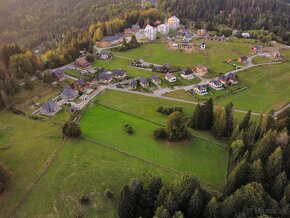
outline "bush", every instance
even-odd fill
[[[112,199],[113,197],[113,191],[112,193],[111,189],[106,189],[104,192],[104,197],[108,199]]]
[[[134,130],[129,124],[125,124],[124,126],[125,130],[127,133],[127,134],[132,135],[134,134]]]
[[[183,108],[181,107],[168,107],[166,106],[164,107],[161,106],[157,108],[157,112],[167,115],[169,115],[174,112],[178,111],[182,113],[183,112]]]
[[[69,121],[65,123],[63,127],[63,134],[69,137],[71,137],[75,138],[80,137],[81,133],[81,131],[80,127],[77,123],[72,121]]]
[[[25,113],[22,111],[12,106],[10,106],[9,109],[9,111],[11,111],[16,114],[18,115],[22,115],[25,116]]]
[[[80,199],[79,201],[81,205],[89,205],[90,203],[90,199],[88,195],[83,195]]]
[[[165,139],[167,134],[165,129],[164,128],[160,128],[158,129],[157,129],[153,131],[153,135],[155,139]]]

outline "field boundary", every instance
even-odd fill
[[[40,171],[33,181],[28,185],[25,192],[18,203],[14,206],[8,216],[9,217],[17,217],[17,214],[22,205],[26,202],[27,199],[34,189],[42,177],[47,172],[49,168],[53,163],[56,158],[58,153],[62,150],[67,141],[66,137],[65,139],[63,139],[61,143],[52,154],[49,158],[44,164],[44,165],[40,170]]]
[[[149,122],[163,127],[167,127],[165,125],[148,119],[143,117],[139,116],[126,112],[113,108],[109,106],[104,105],[100,103],[98,103],[96,104],[106,108],[119,112],[124,114],[138,118]],[[229,151],[229,147],[225,144],[223,145],[205,138],[199,136],[193,135],[191,136],[194,138],[195,138],[209,142],[217,146],[227,150],[228,151]]]
[[[116,148],[116,147],[109,144],[104,143],[94,139],[92,139],[85,137],[80,137],[83,139],[90,142],[106,148],[120,153],[127,156],[143,161],[150,164],[166,170],[169,172],[180,175],[183,175],[187,173],[193,174],[191,172],[187,171],[180,171],[174,168],[158,163],[155,162],[144,158],[126,151]],[[198,176],[193,175],[195,179],[208,187],[215,189],[221,190],[222,186],[223,185],[219,186],[219,185],[216,186],[205,181],[197,177]],[[227,174],[227,173],[227,168],[225,173]],[[226,178],[225,178],[226,180],[227,176],[226,174]]]

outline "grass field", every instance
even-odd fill
[[[252,60],[253,65],[254,64],[258,64],[267,63],[271,61],[271,59],[267,57],[265,57],[257,56],[258,57],[254,57]]]
[[[216,42],[207,42],[207,48],[205,52],[200,52],[197,45],[193,53],[188,53],[177,51],[168,50],[165,44],[157,43],[147,44],[135,49],[130,50],[125,52],[114,52],[115,55],[123,56],[128,58],[137,59],[141,58],[149,62],[159,64],[163,64],[168,63],[172,65],[184,67],[192,67],[197,64],[204,64],[209,67],[210,71],[213,76],[221,72],[225,72],[233,69],[233,66],[222,62],[229,59],[235,59],[243,55],[250,55],[250,45],[241,43],[233,42],[226,42],[222,43]]]
[[[10,187],[0,198],[0,208],[1,214],[0,216],[7,217],[7,213],[11,210],[20,199],[28,186],[36,176],[50,156],[61,143],[62,139],[60,133],[60,126],[56,123],[45,121],[37,121],[31,120],[23,116],[17,115],[7,112],[0,112],[0,132],[2,133],[0,136],[0,159],[3,164],[11,173],[11,182]]]
[[[272,109],[276,110],[282,107],[290,101],[290,87],[289,85],[290,75],[289,71],[290,67],[290,63],[285,63],[281,64],[271,65],[256,67],[239,73],[239,78],[249,87],[245,90],[229,96],[227,97],[216,99],[215,103],[217,104],[224,105],[231,101],[233,102],[236,108],[247,110],[250,109],[256,112],[266,112]]]
[[[198,101],[198,99],[194,97],[188,92],[182,89],[179,90],[168,92],[164,94],[163,95],[163,96],[173,98],[180,99],[188,101],[194,101],[194,102]]]
[[[168,184],[177,177],[175,174],[161,169],[145,162],[125,155],[120,153],[83,140],[69,141],[58,155],[56,160],[47,173],[41,180],[19,212],[18,217],[109,217],[117,217],[117,201],[119,193],[123,186],[129,182],[131,178],[142,178],[142,173],[151,172],[162,177],[163,182]],[[91,204],[85,206],[78,203],[82,195],[89,195]],[[113,193],[113,200],[107,199],[104,195],[105,189],[110,189]]]
[[[90,108],[88,110],[80,123],[84,137],[93,139],[105,144],[138,156],[154,162],[177,170],[183,172],[187,172],[191,173],[200,179],[215,186],[221,186],[225,181],[228,157],[228,150],[207,141],[195,138],[193,140],[180,143],[175,143],[159,142],[153,139],[152,134],[154,129],[160,128],[161,126],[146,120],[101,106],[97,105]],[[129,135],[125,132],[124,127],[125,123],[131,125],[135,131],[135,135]]]

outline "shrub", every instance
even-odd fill
[[[75,138],[80,137],[81,133],[81,131],[80,127],[77,123],[72,121],[69,121],[65,123],[63,127],[63,134],[69,137],[71,137]]]
[[[112,199],[113,197],[113,191],[112,193],[111,189],[106,189],[104,192],[104,197],[108,199]]]
[[[179,111],[181,113],[183,112],[183,108],[181,107],[168,107],[166,106],[164,107],[161,106],[157,108],[157,112],[167,115],[169,115],[174,112]]]
[[[81,205],[89,205],[90,203],[90,199],[88,195],[83,195],[80,199],[79,201]]]
[[[125,130],[127,133],[127,134],[132,135],[134,134],[134,130],[129,124],[125,124],[124,126]]]
[[[157,129],[153,131],[153,135],[155,139],[165,139],[167,134],[166,135],[166,130],[164,128],[161,128]]]

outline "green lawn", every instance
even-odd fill
[[[146,44],[138,48],[123,52],[114,52],[115,55],[123,56],[128,58],[137,59],[142,58],[147,61],[158,64],[163,64],[168,63],[172,65],[184,67],[192,67],[197,64],[204,64],[209,67],[210,71],[213,76],[221,72],[225,72],[233,69],[233,66],[222,62],[229,59],[235,59],[243,55],[250,55],[250,45],[242,43],[232,42],[207,42],[207,48],[205,52],[200,52],[197,45],[192,53],[188,53],[177,51],[168,50],[166,47],[166,44],[156,43],[152,43]]]
[[[129,182],[131,178],[142,178],[142,173],[151,172],[162,177],[163,182],[167,184],[171,183],[176,177],[176,175],[168,172],[145,162],[125,155],[120,153],[83,140],[69,141],[58,155],[57,158],[48,171],[40,181],[28,199],[19,212],[18,217],[113,217],[117,217],[117,202],[118,196],[123,186]],[[89,195],[91,204],[87,206],[83,206],[79,202],[80,197],[84,195]],[[114,196],[112,200],[105,198],[103,193],[105,189],[110,189]]]
[[[17,115],[7,112],[0,112],[0,159],[3,164],[11,173],[11,182],[10,187],[4,194],[0,196],[0,208],[1,214],[0,216],[7,217],[7,215],[15,205],[20,200],[29,184],[32,182],[50,156],[62,142],[60,127],[59,124],[48,121],[35,121],[23,116]]]
[[[173,98],[180,99],[188,101],[191,101],[195,102],[199,100],[196,98],[188,92],[182,89],[179,90],[168,92],[164,94],[163,95],[163,96]]]
[[[256,112],[266,112],[272,109],[276,110],[282,107],[290,101],[290,85],[289,87],[290,73],[289,71],[290,67],[290,63],[282,63],[284,64],[279,64],[256,67],[239,73],[239,78],[247,85],[247,89],[230,96],[222,98],[216,99],[216,104],[224,105],[231,101],[233,102],[236,108],[247,110],[250,109]]]
[[[193,138],[193,140],[180,143],[176,143],[160,142],[153,139],[152,134],[154,129],[160,128],[160,125],[141,119],[137,117],[120,112],[98,105],[90,107],[82,119],[80,123],[82,130],[82,136],[93,139],[105,144],[138,156],[146,159],[183,172],[189,172],[205,182],[217,186],[221,186],[225,181],[228,157],[228,150],[217,145],[201,139]],[[135,131],[135,135],[129,135],[125,132],[124,127],[125,123],[131,125]]]
[[[253,64],[258,64],[267,63],[271,61],[271,59],[267,57],[266,57],[256,56],[258,57],[254,57],[252,61]]]

